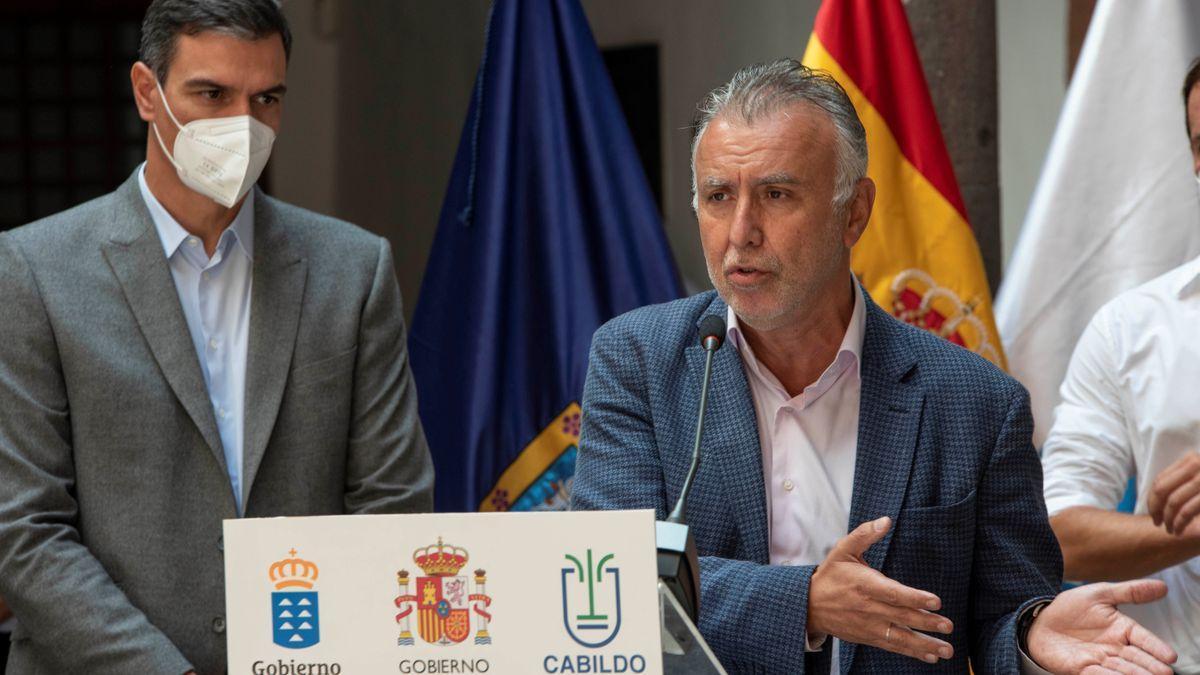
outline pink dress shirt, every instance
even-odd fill
[[[771,565],[816,565],[823,561],[837,541],[847,533],[856,455],[861,387],[860,365],[866,324],[864,300],[860,286],[854,282],[854,309],[837,354],[818,379],[795,397],[790,397],[776,376],[758,361],[743,335],[732,307],[727,310],[727,341],[737,349],[744,364],[756,412],[766,490],[769,533],[769,557]],[[826,638],[805,635],[805,649],[812,652],[822,646]],[[834,640],[831,672],[839,672],[839,643]]]
[[[759,362],[744,337],[732,307],[727,312],[727,341],[737,349],[743,361],[756,412],[766,487],[771,565],[814,565],[820,563],[840,538],[847,533],[857,444],[861,382],[859,368],[865,330],[865,308],[861,288],[854,283],[854,310],[837,354],[818,379],[795,397],[789,396],[777,378]]]

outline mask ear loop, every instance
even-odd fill
[[[152,127],[159,145],[164,154],[176,169],[183,173],[187,172],[175,160],[172,153],[168,151],[162,138],[158,130],[156,122],[152,122]],[[156,77],[156,86],[160,94],[160,98],[171,120],[181,133],[184,129],[178,122],[170,108],[160,83]]]

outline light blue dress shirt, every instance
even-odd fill
[[[239,516],[243,512],[242,481],[246,373],[252,278],[254,227],[254,191],[248,194],[233,222],[222,234],[212,257],[207,255],[201,239],[189,233],[171,216],[150,191],[144,177],[145,164],[138,171],[140,189],[164,249],[212,404]]]

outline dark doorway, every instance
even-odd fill
[[[661,132],[659,64],[659,47],[653,44],[646,44],[611,48],[602,50],[603,56],[638,152],[660,214],[663,212],[663,190],[661,148]]]
[[[140,23],[149,0],[94,0],[89,2],[41,0],[6,0],[0,8],[0,231],[29,222],[114,190],[144,158],[146,130],[133,105],[128,69],[137,59]]]

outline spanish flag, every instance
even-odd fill
[[[875,301],[901,319],[980,354],[1002,368],[1007,366],[994,321],[991,298],[980,253],[967,219],[965,207],[940,130],[907,19],[900,0],[825,0],[820,8],[802,63],[831,73],[846,90],[865,127],[869,151],[868,175],[878,186],[871,223],[851,254],[851,267]]]

